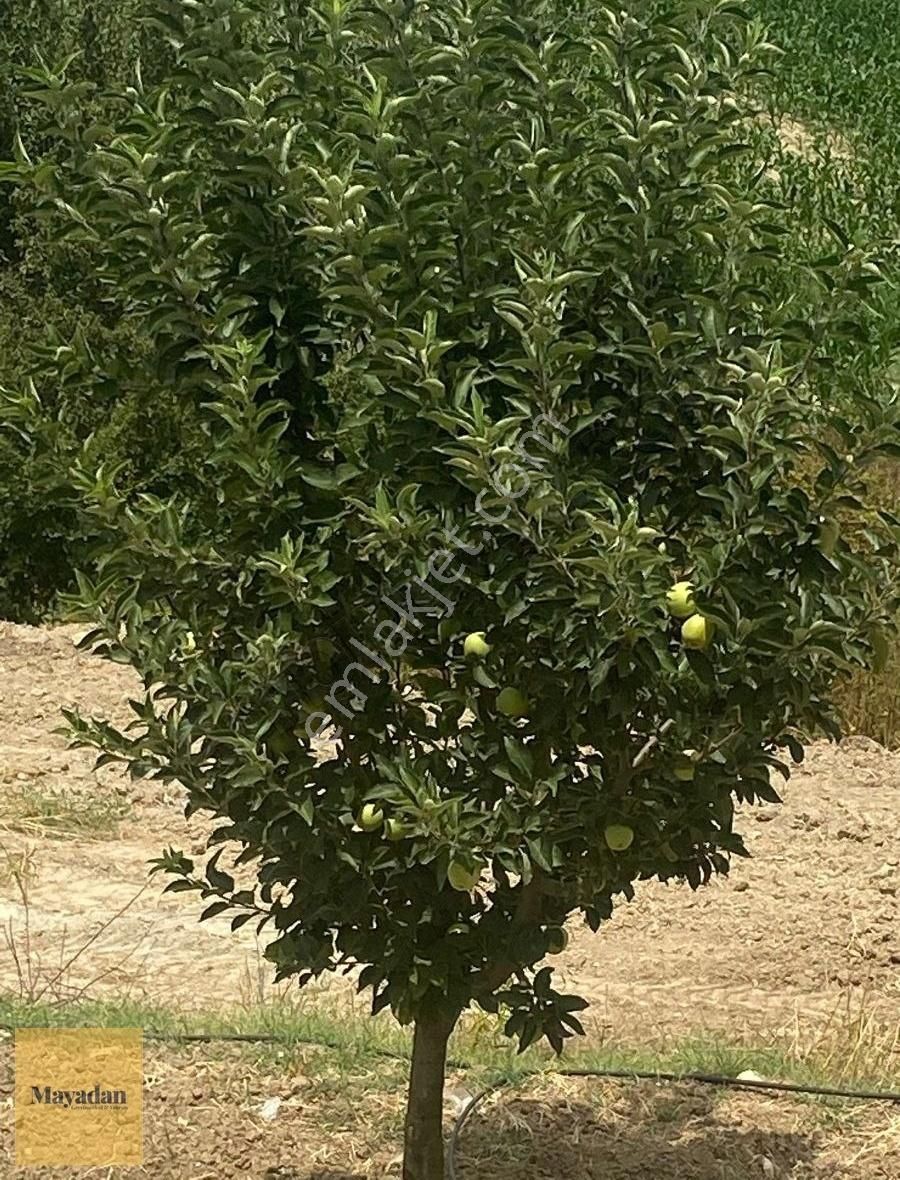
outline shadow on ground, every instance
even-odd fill
[[[629,1092],[607,1094],[593,1106],[583,1100],[584,1088],[571,1097],[556,1096],[549,1101],[501,1096],[474,1114],[461,1135],[456,1160],[457,1180],[522,1180],[698,1180],[756,1180],[765,1175],[795,1175],[798,1165],[814,1161],[818,1148],[816,1136],[789,1129],[797,1122],[796,1111],[781,1113],[775,1105],[735,1103],[714,1091],[700,1092],[698,1088],[662,1093],[655,1087],[634,1086]]]
[[[367,1180],[362,1174],[334,1171],[317,1171],[313,1173],[307,1173],[285,1172],[278,1168],[267,1170],[261,1180]]]
[[[356,1172],[352,1173],[344,1171],[326,1170],[317,1170],[313,1172],[299,1171],[277,1165],[266,1169],[260,1180],[366,1180],[366,1177]]]

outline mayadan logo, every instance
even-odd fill
[[[23,1168],[50,1166],[100,1168],[141,1165],[143,1161],[143,1036],[140,1028],[33,1028],[17,1028],[15,1036],[14,1118],[16,1163]]]
[[[100,1107],[124,1107],[128,1105],[126,1091],[118,1089],[114,1090],[103,1089],[97,1082],[92,1089],[56,1089],[48,1085],[31,1087],[30,1105],[53,1106],[68,1109],[96,1109]]]

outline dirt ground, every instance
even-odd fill
[[[900,1174],[899,1120],[883,1107],[820,1107],[796,1098],[779,1099],[688,1084],[667,1088],[654,1084],[543,1077],[495,1094],[475,1110],[458,1139],[455,1180],[647,1180],[898,1180]],[[154,1049],[145,1055],[144,1162],[140,1167],[81,1170],[13,1167],[10,1137],[0,1117],[0,1172],[5,1180],[76,1180],[87,1175],[103,1180],[383,1180],[400,1177],[399,1145],[402,1141],[402,1070],[388,1066],[384,1073],[361,1067],[333,1075],[312,1049],[303,1050],[277,1066],[256,1062],[243,1050],[230,1046],[189,1050]],[[9,1102],[12,1074],[9,1058],[0,1054],[0,1116]],[[265,1103],[282,1099],[275,1118],[265,1118]]]
[[[858,737],[839,747],[816,745],[785,790],[785,804],[747,810],[742,823],[753,859],[736,863],[731,875],[694,894],[687,888],[647,884],[597,937],[578,925],[559,965],[561,979],[591,1000],[595,1019],[622,1032],[678,1033],[698,1028],[765,1029],[782,1020],[833,1012],[846,997],[865,996],[866,1008],[896,1019],[900,998],[900,756]],[[148,1002],[201,1007],[265,995],[269,971],[249,926],[234,936],[224,918],[198,925],[196,899],[161,895],[162,880],[147,881],[147,861],[167,845],[202,852],[204,821],[184,822],[178,790],[125,780],[114,767],[94,771],[92,751],[70,750],[58,733],[60,706],[78,705],[83,712],[123,719],[135,685],[131,671],[79,653],[73,647],[78,628],[39,629],[0,623],[0,842],[10,852],[34,849],[29,903],[33,957],[42,961],[46,975],[100,930],[95,940],[66,971],[56,986],[71,993],[89,985],[91,995],[126,994]],[[48,838],[37,823],[33,832],[2,831],[4,811],[24,791],[91,803],[119,798],[130,807],[111,833]],[[25,911],[13,881],[0,877],[0,925],[24,934]],[[0,990],[16,988],[15,962],[0,955]]]
[[[753,857],[702,891],[646,884],[597,937],[577,926],[558,965],[562,982],[591,1001],[590,1035],[646,1044],[717,1030],[736,1041],[796,1026],[814,1034],[841,1013],[861,1012],[871,1024],[896,1031],[900,1010],[900,757],[865,739],[850,739],[839,748],[817,744],[785,789],[785,806],[747,810],[742,823]],[[184,820],[178,790],[128,781],[113,767],[95,771],[91,751],[70,750],[57,729],[60,705],[123,720],[135,684],[131,672],[75,651],[78,628],[39,629],[0,623],[0,994],[22,994],[23,982],[49,999],[105,995],[182,1008],[204,1008],[270,996],[269,971],[251,931],[232,935],[224,919],[198,925],[195,899],[161,895],[162,880],[147,881],[147,861],[168,844],[196,853],[204,849],[204,822]],[[591,1089],[573,1082],[549,1104],[532,1095],[503,1095],[474,1118],[466,1136],[479,1166],[462,1171],[460,1180],[478,1176],[628,1180],[749,1180],[753,1178],[900,1180],[900,1118],[883,1110],[823,1121],[800,1102],[777,1103],[744,1094],[713,1098],[690,1090],[668,1097],[655,1087]],[[223,1180],[241,1174],[271,1180],[352,1180],[396,1174],[396,1159],[366,1140],[366,1122],[357,1103],[324,1136],[318,1098],[270,1126],[254,1115],[255,1090],[271,1084],[266,1073],[239,1055],[217,1078],[215,1100],[202,1101],[204,1065],[168,1051],[155,1056],[175,1102],[148,1091],[148,1165],[134,1174],[173,1180]],[[51,834],[34,800],[64,798],[85,821],[81,833]],[[7,865],[29,861],[28,905],[3,859]],[[393,1092],[382,1111],[384,1128],[400,1125]],[[9,1055],[0,1044],[0,1107]],[[322,1155],[293,1166],[315,1140]]]

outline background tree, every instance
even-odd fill
[[[826,411],[827,339],[860,335],[851,313],[878,279],[877,261],[852,246],[776,282],[783,215],[759,194],[761,164],[741,143],[751,115],[747,92],[768,51],[762,33],[730,3],[703,0],[664,18],[597,11],[589,42],[559,35],[553,4],[490,0],[181,4],[171,0],[154,12],[177,63],[159,87],[129,89],[114,126],[81,128],[49,162],[10,168],[45,208],[66,214],[65,236],[91,250],[99,282],[139,318],[148,347],[144,380],[197,412],[205,435],[201,464],[189,489],[136,497],[86,457],[72,474],[104,545],[95,576],[80,578],[81,602],[98,623],[84,645],[138,669],[146,687],[129,730],[73,715],[75,737],[141,774],[183,784],[188,808],[220,818],[205,867],[170,848],[157,864],[216,913],[269,930],[268,958],[301,986],[329,971],[355,969],[358,986],[415,1029],[404,1169],[406,1180],[442,1178],[441,1098],[448,1037],[466,1008],[498,1012],[523,1046],[545,1035],[557,1050],[579,1027],[580,998],[558,994],[544,960],[573,912],[596,930],[642,878],[681,879],[696,888],[745,850],[734,825],[735,801],[778,800],[769,778],[812,732],[838,733],[830,694],[843,676],[879,658],[898,598],[891,576],[899,525],[886,514],[867,516],[851,539],[833,526],[835,508],[864,514],[862,473],[875,455],[898,452],[896,404],[847,388],[842,417]],[[27,435],[36,407],[28,394],[7,401],[7,413]],[[827,417],[830,442],[813,441]]]
[[[122,481],[134,488],[167,489],[167,478],[184,476],[189,465],[191,424],[174,401],[166,407],[167,428],[150,427],[152,412],[139,381],[141,344],[138,333],[112,292],[98,289],[90,249],[67,241],[48,227],[49,208],[38,217],[26,195],[0,185],[0,386],[23,392],[33,380],[40,389],[40,428],[36,440],[16,431],[0,431],[0,617],[35,621],[53,608],[57,591],[73,586],[73,565],[88,564],[91,542],[65,474],[68,464],[88,438],[95,461],[122,464]],[[109,90],[127,85],[140,61],[148,81],[165,70],[170,47],[138,22],[139,0],[5,0],[0,17],[0,159],[11,159],[17,144],[35,160],[57,151],[111,113],[115,105]],[[63,91],[58,63],[65,63],[66,85]],[[58,80],[49,87],[45,63]]]

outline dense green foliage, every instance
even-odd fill
[[[854,136],[883,158],[900,156],[896,131],[900,118],[900,89],[895,82],[900,65],[900,25],[894,0],[868,0],[864,5],[852,0],[793,0],[789,5],[775,0],[754,0],[750,6],[770,27],[772,39],[785,48],[771,87],[772,97],[779,107],[814,123],[823,122]]]
[[[72,501],[66,463],[91,436],[90,454],[105,463],[124,464],[134,487],[163,487],[169,471],[185,472],[190,466],[190,429],[180,408],[172,404],[166,426],[150,428],[150,410],[139,380],[123,384],[121,373],[139,371],[141,349],[137,333],[126,320],[114,294],[97,288],[90,252],[54,239],[46,224],[7,184],[0,187],[0,387],[22,392],[32,378],[39,389],[53,447],[31,445],[28,440],[7,430],[0,433],[0,617],[37,619],[52,607],[58,591],[72,584],[73,565],[90,563],[89,539]],[[110,111],[107,88],[128,82],[140,57],[149,76],[163,68],[169,49],[136,20],[140,0],[7,0],[0,29],[0,159],[11,159],[18,145],[34,159],[54,151],[64,128],[87,126]],[[58,348],[67,349],[75,335],[88,342],[94,358],[117,372],[114,386],[97,379],[96,365],[80,366],[77,350],[67,350],[64,380],[60,380]],[[42,64],[67,63],[65,104],[57,91],[35,101],[35,74]],[[188,426],[181,455],[183,425]]]
[[[172,402],[165,431],[147,429],[154,399],[138,386],[126,390],[118,377],[97,384],[92,373],[71,374],[64,390],[48,379],[57,349],[79,331],[108,367],[140,372],[140,341],[111,292],[98,292],[88,251],[54,241],[9,186],[0,186],[0,387],[22,390],[28,377],[36,379],[47,417],[60,423],[55,437],[65,453],[52,455],[6,432],[0,434],[0,617],[38,618],[52,607],[58,590],[71,582],[73,564],[90,568],[91,552],[66,479],[67,460],[94,431],[93,456],[132,468],[134,489],[165,490],[171,480],[190,480],[194,423],[184,405]],[[781,4],[755,0],[747,7],[771,26],[772,39],[785,48],[770,76],[753,84],[770,111],[773,124],[756,129],[756,151],[771,161],[768,196],[795,208],[784,248],[798,259],[830,251],[834,241],[827,220],[860,245],[894,237],[900,189],[900,144],[894,132],[900,98],[896,68],[900,38],[885,0],[875,9],[845,2]],[[55,106],[31,98],[32,80],[22,71],[67,60],[66,119],[88,123],[109,113],[108,89],[129,81],[140,58],[145,79],[153,81],[173,52],[157,29],[137,21],[142,0],[9,0],[0,33],[0,158],[11,158],[15,131],[35,158],[54,145]],[[870,344],[844,352],[855,383],[869,372],[877,389],[900,335],[900,305],[893,280],[864,320]],[[557,25],[590,36],[594,0],[557,6]],[[803,152],[770,130],[786,113],[803,121]],[[840,369],[822,390],[825,397],[839,400],[848,380]],[[631,0],[632,11],[666,10],[654,0]],[[835,145],[834,129],[847,139]]]
[[[792,239],[798,242],[816,241],[830,219],[845,236],[861,244],[878,240],[897,246],[897,225],[900,214],[900,142],[896,130],[900,116],[900,29],[895,6],[887,0],[859,6],[851,0],[829,0],[825,4],[803,0],[787,5],[768,0],[756,0],[752,6],[770,26],[772,39],[783,48],[777,67],[765,88],[772,123],[786,125],[776,163],[785,198],[796,210]],[[900,306],[895,279],[879,305],[883,316],[879,334],[894,347],[900,342]]]
[[[878,389],[887,382],[900,388],[900,366],[895,362],[900,336],[900,269],[897,256],[900,213],[900,139],[896,131],[900,110],[900,33],[896,5],[886,0],[861,5],[850,0],[802,1],[784,4],[769,0],[754,0],[752,8],[770,24],[772,37],[784,51],[766,88],[771,125],[787,132],[767,135],[782,197],[795,210],[788,245],[793,251],[830,250],[834,237],[830,225],[846,238],[862,244],[884,240],[887,281],[866,321],[867,343],[845,354],[845,365],[832,378],[826,395],[832,404],[842,405],[843,390],[861,380]],[[891,662],[880,676],[858,677],[840,696],[842,712],[853,729],[894,745],[900,742],[900,651],[895,647]],[[900,464],[895,460],[880,464],[867,481],[874,501],[893,512],[900,508]]]
[[[837,732],[832,690],[855,669],[881,660],[895,607],[896,520],[876,515],[850,544],[834,523],[838,510],[861,510],[866,466],[900,449],[896,401],[848,380],[838,416],[822,395],[864,339],[879,260],[847,240],[812,262],[785,247],[785,217],[745,136],[767,44],[730,3],[693,3],[662,22],[596,12],[590,45],[558,37],[553,5],[505,0],[284,4],[222,0],[195,8],[167,0],[156,22],[177,50],[177,67],[160,86],[129,90],[106,127],[72,119],[49,160],[10,170],[63,242],[90,255],[96,282],[141,327],[143,388],[196,414],[204,436],[190,481],[142,498],[116,468],[85,454],[72,476],[100,556],[79,597],[98,625],[85,644],[140,671],[146,688],[130,731],[74,716],[75,735],[140,774],[183,783],[190,806],[222,821],[210,843],[238,842],[242,874],[169,851],[159,865],[237,924],[258,920],[280,975],[305,981],[353,965],[379,1007],[418,1023],[405,1175],[438,1178],[441,1041],[468,1005],[506,1012],[508,1033],[561,1046],[583,1002],[557,993],[542,960],[573,911],[596,929],[642,877],[704,882],[743,852],[733,802],[777,799],[768,777],[815,731]],[[124,399],[134,379],[76,339],[65,361]],[[18,431],[52,454],[37,391],[6,403]],[[666,610],[669,588],[687,578],[696,590],[685,625]],[[464,655],[466,633],[483,631],[490,650]],[[68,110],[61,80],[47,77],[44,91]]]

